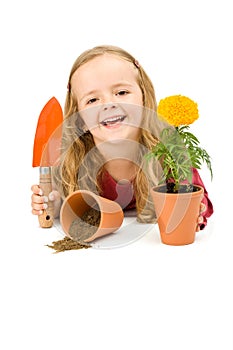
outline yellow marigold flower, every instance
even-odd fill
[[[170,96],[160,100],[158,107],[158,115],[171,125],[175,126],[186,125],[192,124],[199,116],[198,108],[196,103],[188,97],[180,95],[173,95],[175,96]]]

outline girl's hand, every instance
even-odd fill
[[[54,216],[55,218],[59,216],[59,213],[61,205],[61,197],[58,191],[52,190],[54,191],[50,192],[48,197],[43,195],[43,192],[39,186],[40,185],[32,185],[31,189],[33,193],[31,197],[31,201],[32,213],[34,215],[40,215],[44,212],[42,211],[47,208],[48,204],[47,205],[48,201],[49,200],[54,202]]]
[[[200,209],[200,211],[197,222],[198,222],[196,231],[198,231],[196,232],[200,231],[200,226],[204,221],[204,217],[203,219],[202,213],[206,211],[206,209],[207,209],[205,204],[201,202]]]

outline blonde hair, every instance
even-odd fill
[[[59,191],[65,197],[76,190],[81,189],[88,189],[101,194],[101,179],[104,172],[104,161],[103,157],[95,146],[93,138],[90,132],[83,132],[83,123],[82,119],[78,114],[78,106],[77,101],[73,95],[71,89],[71,80],[74,73],[81,66],[98,56],[105,54],[110,54],[115,55],[134,64],[138,71],[138,84],[141,90],[143,99],[144,113],[141,129],[141,134],[138,143],[143,146],[139,148],[139,152],[137,161],[138,169],[136,176],[133,182],[138,217],[140,221],[147,221],[148,211],[153,206],[149,194],[150,187],[157,182],[158,178],[157,173],[159,172],[157,165],[145,169],[145,159],[144,155],[158,142],[158,136],[160,131],[163,126],[156,117],[156,100],[154,88],[150,79],[142,67],[138,63],[133,56],[126,51],[118,47],[105,45],[103,46],[97,46],[82,53],[76,60],[73,65],[69,76],[67,93],[64,111],[63,136],[63,147],[60,165],[56,170],[54,177]],[[94,175],[93,169],[98,169]]]

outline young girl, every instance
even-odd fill
[[[48,199],[54,201],[55,216],[59,215],[60,207],[63,199],[71,193],[79,189],[87,189],[95,192],[102,196],[118,202],[125,211],[136,207],[137,219],[142,222],[154,222],[156,218],[152,200],[149,194],[150,187],[158,183],[161,169],[158,164],[145,164],[145,154],[149,152],[158,140],[159,133],[165,125],[156,116],[156,101],[154,89],[151,81],[142,67],[134,57],[120,48],[112,46],[98,46],[81,54],[74,63],[69,78],[64,112],[63,137],[60,165],[54,169],[53,183],[54,187],[48,198],[44,196],[38,185],[32,185],[32,213],[39,216],[47,206]],[[194,168],[193,173],[193,183],[204,187],[205,192],[200,209],[200,215],[197,219],[197,230],[204,228],[207,222],[207,218],[214,212],[206,190],[198,172]]]

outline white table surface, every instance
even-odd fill
[[[1,305],[2,333],[0,342],[7,341],[4,350],[20,348],[25,349],[134,349],[194,349],[204,350],[212,348],[230,350],[232,343],[233,292],[232,281],[232,232],[223,231],[227,243],[221,237],[215,215],[203,232],[197,233],[195,242],[190,245],[178,247],[164,245],[160,241],[157,225],[153,225],[141,238],[115,249],[98,249],[92,248],[55,254],[46,245],[62,237],[57,227],[46,229],[39,228],[37,218],[28,213],[26,226],[19,220],[12,220],[9,232],[3,238],[1,253]]]

